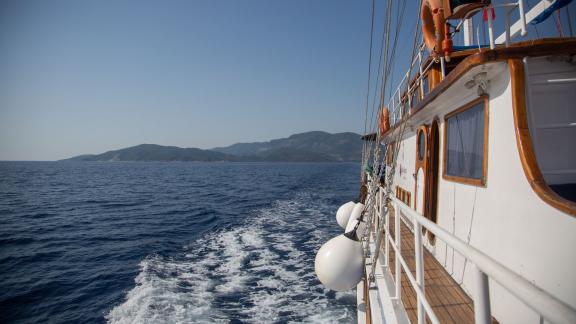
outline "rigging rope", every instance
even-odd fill
[[[374,170],[383,170],[380,168],[376,168],[380,159],[380,136],[377,122],[379,117],[377,113],[383,105],[385,94],[386,86],[389,82],[390,77],[396,54],[396,50],[399,37],[405,14],[406,2],[403,2],[396,7],[396,15],[392,16],[393,6],[393,2],[389,0],[386,9],[385,21],[383,25],[382,39],[380,47],[380,52],[378,66],[377,82],[375,87],[369,129],[376,134],[376,139],[373,143],[371,142],[365,145],[366,151],[363,157],[363,164],[367,163],[371,152],[373,160],[372,164]],[[377,95],[376,95],[379,83],[380,87],[379,105],[376,104]],[[394,35],[392,45],[390,43],[390,37],[394,30]],[[397,18],[394,26],[392,29],[392,23],[393,17]],[[375,148],[372,144],[376,144]]]
[[[363,239],[370,240],[370,232],[373,225],[374,211],[371,207],[372,203],[376,201],[375,196],[378,191],[380,186],[379,181],[384,171],[385,173],[385,181],[383,201],[384,205],[384,213],[380,217],[388,215],[389,203],[392,185],[398,160],[399,153],[404,133],[409,122],[405,119],[397,128],[395,141],[387,144],[388,149],[386,151],[383,159],[380,159],[380,150],[381,134],[377,132],[373,156],[373,169],[369,191],[370,202],[365,210],[369,210],[367,223],[371,226],[366,226],[362,235]],[[391,56],[389,55],[390,43],[390,9],[388,12],[385,30],[387,32],[383,70],[380,97],[380,105],[382,108],[384,101],[387,82],[394,62],[398,37],[402,24],[404,8],[405,4],[401,9],[402,15],[396,15],[398,17],[394,36]],[[376,251],[371,260],[372,264],[369,279],[373,280],[377,261],[379,256],[380,247],[384,234],[383,222],[379,220],[378,224],[376,242]],[[408,76],[409,79],[415,58],[416,50],[421,48],[417,42],[419,33],[420,21],[418,16],[415,31],[411,58],[410,56]],[[385,172],[386,166],[385,161],[388,154],[393,154],[391,168]],[[405,85],[409,91],[410,81],[408,78]]]
[[[382,38],[381,53],[385,51],[384,62],[385,62],[384,66],[386,66],[388,59],[389,33],[390,29],[391,15],[391,11],[392,1],[388,0],[386,9],[386,13]],[[366,145],[367,149],[364,158],[365,163],[367,163],[373,148],[373,144],[374,143],[370,142]],[[373,104],[371,111],[370,118],[369,130],[373,130],[374,120],[374,114],[375,108]],[[382,60],[382,56],[380,56],[378,72],[378,76],[380,76],[380,68]],[[374,93],[374,98],[376,98],[376,92],[377,86]],[[377,78],[377,85],[379,80]],[[384,51],[384,47],[386,50]]]
[[[368,114],[369,99],[370,91],[371,74],[372,58],[373,34],[374,27],[375,7],[375,0],[372,0],[371,17],[370,40],[369,49],[368,72],[366,100],[365,115],[364,132],[363,136],[367,134]],[[366,144],[366,140],[363,146],[363,150],[362,165],[364,165],[364,157],[367,151]],[[363,177],[363,168],[361,168],[361,180]]]

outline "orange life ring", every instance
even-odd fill
[[[383,134],[387,132],[390,128],[389,116],[389,112],[387,108],[386,107],[382,107],[380,114],[379,123],[380,134]]]
[[[422,3],[420,15],[422,20],[422,30],[425,43],[430,52],[436,55],[443,53],[442,42],[445,36],[445,19],[442,4],[442,0],[424,0]]]

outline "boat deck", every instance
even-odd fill
[[[425,295],[441,323],[474,323],[474,306],[472,300],[430,252],[424,247],[424,269]],[[402,221],[401,228],[401,253],[410,270],[415,278],[415,259],[414,236],[413,231]],[[409,282],[407,275],[402,271],[402,284],[401,299],[411,323],[417,323],[417,297],[415,292]],[[393,275],[395,274],[394,250],[390,247],[389,261],[390,269]],[[390,216],[391,234],[395,238],[394,227],[394,218]],[[491,323],[498,323],[494,318]],[[427,316],[427,323],[431,323]]]

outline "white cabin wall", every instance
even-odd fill
[[[535,284],[576,308],[576,281],[572,270],[576,268],[576,258],[572,248],[576,246],[576,219],[552,207],[540,199],[531,188],[524,174],[519,156],[514,129],[510,76],[507,72],[490,81],[488,160],[486,188],[448,181],[439,176],[438,207],[438,224],[461,239],[475,247]],[[490,280],[492,314],[502,323],[539,323],[539,317],[497,284]],[[474,286],[472,271],[473,266],[438,239],[436,245],[430,249],[453,277],[469,294]],[[414,170],[415,154],[415,136],[406,140],[411,148],[410,160],[402,163],[409,170]],[[440,170],[442,170],[443,143],[444,139],[443,116],[440,116]],[[396,180],[410,182],[409,190],[413,192],[414,184],[413,178]],[[475,95],[465,94],[461,104],[467,103]],[[460,107],[456,105],[445,113]]]
[[[395,185],[400,187],[405,190],[409,191],[411,194],[411,198],[410,207],[414,208],[414,203],[415,195],[414,191],[415,185],[415,181],[413,175],[415,171],[416,147],[416,137],[414,132],[411,132],[402,142],[398,154],[395,176],[394,181]],[[395,188],[392,188],[393,195],[395,192]]]

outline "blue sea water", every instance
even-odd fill
[[[328,239],[342,232],[335,221],[335,211],[339,205],[356,197],[358,191],[359,165],[352,163],[130,163],[115,162],[0,162],[0,323],[214,323],[355,322],[355,292],[337,293],[324,288],[314,274],[314,253]]]

